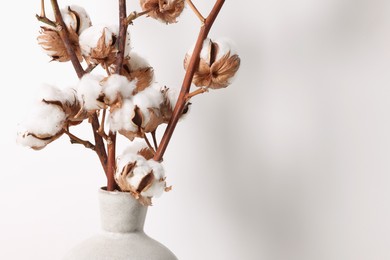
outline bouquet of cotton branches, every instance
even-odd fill
[[[38,42],[46,54],[50,56],[52,61],[71,63],[79,79],[78,85],[73,88],[63,89],[48,85],[44,86],[41,100],[27,121],[20,125],[17,140],[21,144],[38,151],[65,134],[70,138],[71,143],[80,144],[96,153],[99,158],[107,179],[107,191],[117,190],[128,192],[144,205],[151,205],[151,199],[170,189],[166,184],[165,174],[161,164],[164,153],[178,121],[188,111],[190,99],[195,95],[206,92],[210,89],[219,89],[228,86],[239,68],[240,60],[228,42],[208,39],[208,34],[224,2],[223,0],[217,0],[209,15],[204,17],[190,0],[140,0],[140,11],[126,13],[126,0],[119,0],[119,25],[93,25],[90,16],[83,7],[72,5],[60,8],[56,0],[51,0],[53,13],[46,15],[44,0],[41,0],[41,14],[36,16],[42,24]],[[186,71],[181,90],[177,93],[169,88],[155,83],[154,72],[149,63],[135,52],[131,45],[129,27],[135,19],[143,16],[152,18],[167,24],[176,23],[186,4],[190,7],[201,21],[200,33],[195,44],[184,56],[184,67]],[[84,140],[71,133],[72,128],[84,122],[91,124],[93,141]],[[129,140],[129,146],[121,155],[116,156],[117,133],[124,136]],[[166,129],[159,143],[156,137],[156,129],[165,123]],[[104,74],[96,73],[96,67],[102,67]],[[190,92],[192,84],[199,88]]]

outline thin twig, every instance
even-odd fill
[[[197,95],[202,94],[209,91],[208,90],[207,88],[198,88],[198,89],[192,92],[187,94],[186,96],[186,100],[187,102],[193,97]]]
[[[46,0],[41,0],[41,12],[40,16],[42,17],[46,17],[45,10],[45,5],[44,1]]]
[[[176,126],[180,117],[181,117],[186,103],[186,97],[190,90],[191,85],[194,74],[198,66],[200,58],[200,52],[201,52],[204,40],[206,39],[211,28],[215,20],[225,1],[226,0],[217,0],[213,8],[208,16],[205,20],[204,24],[201,28],[198,36],[196,44],[194,49],[185,75],[180,93],[176,104],[173,112],[163,136],[157,151],[153,159],[157,161],[161,161]]]
[[[39,16],[37,13],[36,16],[37,20],[55,28],[57,27],[57,24],[49,19],[45,16]]]
[[[84,71],[87,73],[89,73],[93,71],[97,66],[97,64],[91,64],[93,63],[89,64],[86,70]]]
[[[108,140],[109,137],[108,136],[105,132],[104,128],[105,124],[106,113],[106,109],[103,109],[103,110],[100,126],[98,130],[99,135],[100,135],[106,140]]]
[[[72,144],[80,144],[89,149],[91,149],[95,151],[95,146],[91,143],[89,141],[83,140],[74,135],[69,132],[69,130],[65,129],[65,135],[66,133],[69,137]]]
[[[127,16],[126,21],[126,22],[128,25],[133,24],[133,21],[138,18],[149,13],[149,12],[153,10],[151,8],[150,10],[146,10],[141,12],[137,12],[135,11],[131,12],[129,16]]]
[[[206,19],[203,16],[193,3],[191,0],[186,0],[187,4],[188,4],[195,14],[199,19],[201,21],[202,25],[204,24]]]
[[[154,149],[150,142],[145,133],[144,132],[143,137],[144,139],[149,148],[153,153],[154,154],[155,154],[155,150]]]
[[[158,146],[158,145],[156,137],[156,130],[155,130],[151,132],[152,137],[155,149],[157,152]]]

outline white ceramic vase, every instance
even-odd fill
[[[146,235],[143,230],[146,215],[147,211],[147,207],[142,205],[128,193],[120,192],[109,192],[103,189],[99,189],[99,199],[101,216],[102,232],[84,241],[71,250],[62,260],[177,260],[177,258],[170,250],[160,243]]]

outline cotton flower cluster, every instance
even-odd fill
[[[170,188],[166,186],[165,175],[164,170],[161,164],[152,159],[153,158],[153,154],[148,147],[144,146],[137,151],[135,148],[138,145],[135,145],[125,150],[123,154],[117,157],[117,167],[115,177],[117,183],[122,191],[128,191],[144,205],[151,205],[151,201],[152,197],[159,197],[164,191],[168,191]]]
[[[106,77],[90,74],[86,74],[79,82],[77,89],[77,94],[82,108],[89,114],[94,113],[96,110],[109,108],[110,113],[107,121],[111,131],[116,131],[132,140],[137,137],[143,138],[146,133],[153,132],[160,124],[168,122],[172,113],[174,101],[170,90],[166,88],[160,89],[157,85],[153,85],[139,91],[137,89],[137,79],[129,81],[127,77],[116,74]]]
[[[56,2],[52,3],[55,14],[45,14],[44,1],[41,2],[42,15],[37,18],[44,23],[37,39],[44,52],[51,57],[52,61],[65,62],[70,60],[79,78],[78,82],[71,88],[62,89],[48,85],[44,86],[41,100],[33,110],[27,121],[20,125],[17,136],[17,142],[36,150],[43,148],[63,135],[67,135],[73,143],[81,144],[97,153],[107,177],[107,190],[111,191],[117,189],[127,192],[137,199],[144,205],[151,205],[152,198],[160,196],[163,192],[171,189],[166,185],[164,169],[158,160],[162,160],[166,146],[176,124],[189,110],[189,101],[193,96],[211,89],[225,88],[232,82],[240,65],[240,59],[229,42],[221,40],[212,41],[208,38],[204,40],[200,57],[193,57],[194,47],[187,52],[184,62],[184,68],[188,70],[190,60],[200,58],[199,65],[195,70],[187,71],[180,93],[171,88],[163,87],[155,82],[154,68],[141,56],[133,50],[129,30],[135,18],[145,15],[166,24],[176,23],[185,6],[185,0],[139,0],[141,12],[126,13],[126,1],[121,1],[119,11],[121,21],[118,25],[104,24],[92,24],[90,17],[84,8],[73,4],[59,10]],[[93,131],[93,140],[84,140],[72,134],[72,127],[83,122],[91,123]],[[117,133],[127,138],[131,144],[120,156],[116,156]],[[215,8],[205,20],[194,5],[189,1],[190,6],[207,28],[218,13]],[[156,137],[156,130],[162,124],[169,124],[160,143]],[[187,76],[195,72],[191,82],[200,89],[190,92],[191,79]],[[148,136],[153,137],[153,145],[149,141]],[[216,7],[221,7],[221,1]]]
[[[31,147],[36,150],[40,150],[53,141],[60,137],[69,126],[78,124],[85,118],[85,114],[81,114],[77,115],[80,110],[80,106],[75,91],[71,89],[61,90],[52,86],[46,85],[43,89],[43,96],[42,101],[38,103],[36,107],[32,110],[31,114],[23,124],[19,126],[19,130],[17,136],[17,142],[25,146]]]
[[[196,86],[214,89],[225,88],[231,83],[240,65],[240,58],[227,40],[219,40],[213,41],[207,37],[204,41],[201,53],[200,54],[200,60],[199,65],[194,75],[193,82]],[[184,68],[187,69],[194,48],[187,52],[184,62]]]

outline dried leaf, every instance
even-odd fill
[[[154,78],[154,71],[152,67],[145,67],[134,70],[131,68],[130,63],[128,59],[126,59],[123,64],[121,75],[125,76],[129,81],[137,80],[136,87],[133,92],[133,96],[134,95],[152,85]],[[115,73],[116,69],[116,65],[115,63],[111,65],[109,69],[111,73]]]

